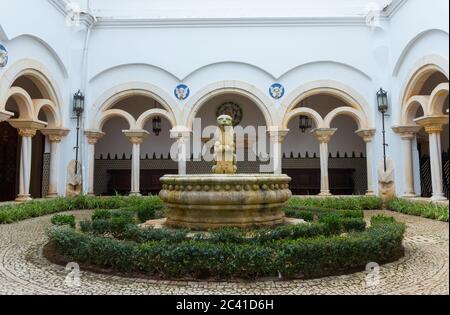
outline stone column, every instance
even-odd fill
[[[414,184],[413,160],[412,149],[412,143],[416,135],[422,127],[412,125],[410,126],[398,126],[391,128],[398,134],[399,134],[402,140],[403,159],[403,163],[404,171],[403,169],[404,183],[405,188],[404,197],[407,198],[412,198],[417,196],[415,191]]]
[[[187,161],[189,157],[188,156],[188,147],[190,143],[190,139],[191,131],[187,130],[182,130],[182,131],[174,129],[172,130],[171,131],[171,138],[178,139],[176,140],[177,148],[177,154],[178,170],[178,174],[181,175],[186,175],[187,173]]]
[[[367,175],[367,185],[368,189],[366,195],[367,196],[373,196],[375,195],[374,191],[373,170],[373,144],[372,142],[375,135],[376,131],[375,129],[362,129],[357,131],[356,130],[356,134],[363,138],[363,139],[366,144],[366,153]]]
[[[59,171],[60,163],[60,144],[62,140],[70,131],[66,129],[44,129],[40,131],[48,138],[51,146],[50,155],[50,168],[49,189],[48,193],[47,198],[56,198],[60,195],[58,188],[58,181],[60,177]]]
[[[448,116],[442,115],[444,116],[438,115],[440,116],[429,116],[421,118],[415,120],[416,123],[425,128],[425,130],[429,135],[430,159],[431,168],[432,184],[433,195],[431,199],[437,201],[446,200],[443,190],[442,159],[441,140],[440,135],[443,130],[443,125],[448,123]]]
[[[331,138],[335,133],[338,129],[319,128],[321,129],[316,129],[311,132],[316,138],[319,142],[320,146],[320,157],[321,179],[321,189],[320,196],[331,196],[329,185],[328,166],[329,156],[328,143],[330,142]]]
[[[277,127],[276,127],[269,128],[269,132],[271,143],[271,150],[273,166],[273,170],[274,174],[279,175],[283,174],[282,173],[282,144],[289,130],[283,130],[277,128]]]
[[[143,142],[145,138],[149,133],[144,130],[124,130],[123,132],[129,139],[132,144],[132,156],[131,179],[131,189],[130,196],[140,196],[140,154],[140,146]]]
[[[88,195],[95,196],[94,187],[94,182],[95,160],[95,146],[99,140],[105,136],[104,132],[93,130],[86,130],[85,134],[88,140],[87,152],[88,180],[88,185],[87,189]]]
[[[20,160],[19,192],[19,194],[15,201],[22,202],[31,200],[30,191],[31,170],[32,148],[32,139],[36,134],[37,131],[42,129],[47,125],[39,121],[30,120],[22,119],[11,119],[7,121],[15,128],[18,129],[19,136],[22,138],[22,142]]]

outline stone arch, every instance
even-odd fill
[[[402,125],[415,125],[414,121],[418,109],[420,108],[424,111],[423,112],[425,116],[427,112],[428,103],[430,98],[429,96],[412,96],[405,105],[402,113],[401,120]]]
[[[186,109],[189,111],[186,116],[185,124],[188,128],[192,128],[194,118],[205,103],[217,96],[225,94],[237,94],[245,97],[251,100],[259,108],[263,115],[267,126],[271,126],[275,123],[271,111],[272,104],[267,96],[254,86],[244,82],[236,81],[220,81],[222,82],[217,82],[208,86],[203,89],[192,98],[187,105]]]
[[[361,95],[351,88],[339,82],[333,81],[314,81],[301,86],[297,88],[292,92],[291,92],[283,103],[280,109],[283,117],[287,117],[292,110],[303,100],[311,96],[322,94],[333,96],[348,104],[349,108],[352,108],[359,113],[358,117],[364,117],[363,122],[370,126],[369,104]]]
[[[48,70],[40,63],[32,59],[21,59],[10,66],[5,72],[0,79],[0,111],[4,109],[8,98],[8,92],[16,80],[21,77],[25,76],[31,79],[38,88],[45,99],[52,101],[57,106],[59,114],[61,115],[60,110],[60,104],[63,104],[61,96],[57,88],[58,86]]]
[[[104,124],[110,119],[115,117],[119,117],[125,119],[129,125],[129,129],[132,130],[137,129],[136,126],[136,122],[132,115],[127,112],[123,110],[117,109],[112,109],[105,111],[98,122],[97,122],[95,130],[97,130],[102,131]]]
[[[449,64],[448,60],[440,56],[436,55],[429,55],[425,56],[418,61],[409,72],[406,83],[404,85],[400,94],[400,104],[404,107],[412,96],[418,95],[423,84],[433,73],[439,72],[446,76],[448,80],[449,76],[448,70],[449,68]],[[405,110],[402,108],[402,112]]]
[[[287,130],[289,124],[292,119],[298,116],[305,115],[303,116],[307,116],[310,118],[314,121],[317,128],[325,128],[325,124],[323,119],[318,112],[310,108],[307,108],[303,107],[301,108],[297,108],[289,112],[285,117],[283,121],[282,127]]]
[[[367,129],[369,129],[369,125],[367,121],[365,116],[359,111],[353,108],[349,107],[339,107],[330,112],[325,118],[324,121],[325,128],[331,128],[331,124],[332,122],[337,116],[344,115],[352,117],[354,119],[358,126],[358,130]]]
[[[62,124],[60,115],[57,107],[52,101],[45,99],[35,99],[33,100],[33,104],[35,111],[34,121],[35,120],[39,120],[39,115],[41,111],[43,111],[48,121],[48,128],[56,128],[61,127]]]
[[[139,129],[143,130],[145,126],[148,121],[149,120],[157,116],[159,116],[163,117],[168,120],[171,124],[172,128],[176,127],[176,122],[170,114],[166,110],[158,109],[152,109],[143,113],[138,119],[136,124],[138,129]]]
[[[19,117],[17,118],[32,120],[35,116],[35,109],[33,105],[33,101],[27,91],[19,87],[13,87],[8,90],[8,92],[5,96],[5,106],[1,110],[6,110],[6,103],[10,98],[14,99],[17,104],[19,111]]]
[[[447,98],[449,94],[449,83],[443,83],[439,85],[433,90],[433,91],[430,97],[429,104],[427,110],[428,115],[442,115],[442,114],[444,103]]]
[[[142,96],[154,99],[165,108],[168,119],[176,125],[179,123],[180,116],[177,104],[161,89],[151,84],[143,82],[132,82],[123,84],[110,89],[101,95],[94,104],[93,108],[91,112],[95,113],[93,116],[92,129],[98,129],[97,125],[107,111],[120,101],[133,96]]]

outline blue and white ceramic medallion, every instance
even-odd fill
[[[6,47],[1,44],[0,45],[0,68],[5,67],[7,65],[8,61],[8,52],[6,48]]]
[[[269,92],[272,98],[277,99],[281,99],[285,94],[285,90],[284,86],[279,83],[275,83],[270,87]]]
[[[177,99],[181,101],[185,100],[189,97],[190,93],[190,90],[188,86],[184,84],[179,84],[175,89],[174,94]]]

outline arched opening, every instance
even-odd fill
[[[430,65],[420,69],[411,79],[405,94],[402,112],[402,122],[403,126],[414,125],[419,125],[415,131],[416,148],[409,145],[405,146],[405,151],[410,151],[405,153],[411,161],[411,167],[405,168],[405,196],[415,196],[417,193],[413,186],[420,187],[420,196],[426,198],[431,197],[436,200],[448,198],[449,194],[448,138],[448,78],[434,66]],[[414,139],[403,136],[404,141],[410,143]]]
[[[250,97],[237,93],[229,92],[214,96],[202,103],[192,119],[192,129],[193,133],[190,150],[190,158],[187,164],[187,174],[206,174],[211,173],[213,163],[211,151],[213,145],[212,141],[217,125],[217,117],[222,114],[227,114],[232,116],[235,125],[236,141],[236,149],[238,173],[268,173],[273,171],[269,166],[270,139],[267,132],[268,128],[266,121],[266,117],[256,103]]]
[[[145,195],[158,193],[161,188],[159,180],[164,174],[177,174],[177,163],[173,161],[170,152],[173,141],[170,136],[170,131],[173,127],[168,118],[170,116],[163,106],[156,100],[146,96],[136,95],[121,99],[106,110],[104,114],[118,111],[119,115],[113,115],[109,118],[101,118],[101,124],[99,130],[106,134],[99,140],[95,147],[94,190],[97,195],[113,195],[118,194],[125,195],[139,192]],[[135,171],[139,179],[138,192],[133,192],[133,148],[134,144],[139,145],[138,170]],[[139,132],[139,136],[130,134],[126,131]],[[136,137],[140,137],[139,143],[134,142]]]
[[[288,114],[290,120],[288,126],[289,132],[283,144],[283,171],[294,179],[291,185],[294,194],[303,195],[329,194],[338,195],[364,195],[368,189],[367,170],[366,146],[362,138],[354,132],[362,128],[364,114],[349,105],[341,98],[325,93],[320,93],[303,98]],[[307,130],[301,130],[305,127],[304,116],[311,112]],[[351,116],[357,116],[358,122]],[[323,169],[323,165],[328,165],[327,169]],[[321,156],[324,151],[327,157]],[[319,118],[313,119],[314,115]]]

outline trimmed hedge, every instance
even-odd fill
[[[403,254],[402,240],[405,230],[405,225],[378,217],[372,221],[372,226],[363,232],[354,233],[344,236],[321,236],[309,238],[294,238],[275,240],[272,236],[270,242],[259,243],[255,242],[240,243],[240,239],[233,240],[229,237],[206,240],[193,240],[174,243],[166,240],[141,243],[123,241],[81,233],[66,227],[52,227],[49,231],[49,236],[57,251],[75,261],[126,272],[143,272],[149,275],[176,278],[192,277],[197,278],[215,277],[220,278],[239,278],[252,279],[260,277],[277,277],[280,273],[284,278],[301,277],[308,278],[325,276],[357,268],[362,269],[370,262],[384,263],[396,260]]]
[[[53,224],[58,226],[62,226],[67,225],[73,228],[75,228],[76,224],[75,216],[73,215],[56,215],[52,217],[51,222]]]
[[[378,210],[382,208],[381,199],[377,197],[372,197],[361,196],[357,197],[337,197],[315,198],[298,198],[294,197],[289,200],[286,206],[286,209],[290,209],[319,210],[325,210],[323,209],[332,210]]]
[[[445,222],[449,222],[449,207],[446,205],[439,204],[427,202],[410,201],[403,199],[395,199],[388,202],[387,205],[388,209],[398,212],[410,215],[419,216],[426,218],[443,221]]]
[[[10,204],[0,207],[0,224],[8,224],[32,218],[68,211],[76,210],[113,209],[119,209],[132,211],[136,212],[141,204],[152,203],[158,204],[161,201],[156,197],[128,197],[116,196],[104,198],[100,197],[79,196],[75,198],[58,198],[51,200],[39,200],[21,204]],[[158,211],[163,211],[163,209],[157,208]]]

